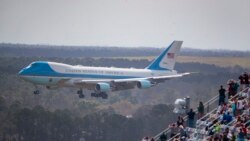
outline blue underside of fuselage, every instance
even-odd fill
[[[58,78],[52,77],[54,78],[50,77],[43,77],[33,76],[25,77],[24,75],[23,79],[25,79],[25,80],[36,84],[45,85],[57,85],[59,81],[63,79],[63,78],[56,77]]]

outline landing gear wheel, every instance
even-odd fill
[[[83,91],[81,89],[77,91],[77,93],[78,95],[83,94]]]
[[[36,95],[40,94],[39,90],[36,90],[32,93]]]
[[[85,97],[84,94],[79,94],[79,98],[84,98]]]
[[[100,93],[100,94],[102,98],[103,99],[107,99],[108,97],[109,96],[105,93]]]

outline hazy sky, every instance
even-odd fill
[[[111,46],[139,46],[164,47],[174,40],[183,40],[185,47],[199,48],[204,49],[222,49],[245,50],[250,50],[250,0],[0,0],[0,42],[38,44],[73,45],[88,45]]]

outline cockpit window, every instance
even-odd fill
[[[38,65],[37,63],[32,63],[31,66],[34,67]]]
[[[37,66],[37,63],[32,63],[25,68],[28,68]]]
[[[26,69],[30,68],[32,65],[33,64],[31,64],[27,66]]]

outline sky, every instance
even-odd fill
[[[104,46],[133,47],[165,47],[174,40],[184,40],[183,46],[200,49],[218,49],[241,50],[250,50],[250,0],[0,0],[0,42],[7,43],[43,44],[58,45]]]

